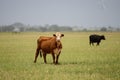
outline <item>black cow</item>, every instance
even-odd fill
[[[98,46],[99,44],[101,41],[101,40],[105,40],[105,36],[103,35],[99,36],[101,35],[92,34],[94,35],[90,35],[89,38],[90,43],[89,41],[90,45],[92,45],[90,44],[95,45],[92,43],[97,43]]]

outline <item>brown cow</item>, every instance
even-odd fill
[[[37,58],[40,51],[40,56],[42,57],[41,51],[43,54],[44,62],[47,63],[46,59],[46,55],[49,53],[51,53],[53,58],[53,63],[58,64],[58,59],[61,52],[62,46],[62,44],[60,40],[62,36],[63,38],[64,34],[62,34],[59,32],[55,33],[57,34],[53,34],[53,37],[47,37],[41,36],[37,41],[37,49],[36,50],[34,63],[36,63]]]
[[[37,46],[38,50],[39,50],[41,42],[44,41],[51,39],[52,37],[40,36],[38,40],[37,41]],[[42,57],[41,50],[40,52],[40,57]],[[35,56],[38,56],[39,52],[38,54]],[[36,50],[36,52],[37,52],[37,51]]]

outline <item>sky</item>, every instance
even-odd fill
[[[7,25],[12,24],[16,22],[20,22],[27,25],[43,25],[50,24],[48,25],[56,24],[62,26],[81,26],[85,27],[98,26],[105,26],[120,27],[120,0],[0,0],[0,25]]]

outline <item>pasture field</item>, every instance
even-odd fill
[[[9,32],[7,33],[0,33],[0,80],[120,80],[120,32],[63,32],[65,36],[62,39],[63,47],[62,52],[59,58],[59,63],[61,64],[55,65],[52,62],[52,58],[51,54],[47,55],[47,64],[44,64],[43,59],[38,56],[37,63],[33,63],[35,54],[36,45],[36,41],[37,39],[40,35],[45,36],[53,36],[51,35],[55,32],[26,32],[15,34]],[[94,34],[92,33],[100,34],[104,34],[106,38],[106,40],[102,40],[100,44],[100,46],[91,46],[90,47],[88,38],[90,34]]]

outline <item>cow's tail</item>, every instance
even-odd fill
[[[39,46],[40,44],[40,40],[38,38],[37,43],[38,47],[41,47]],[[40,56],[42,59],[42,54],[40,49],[39,50]]]

